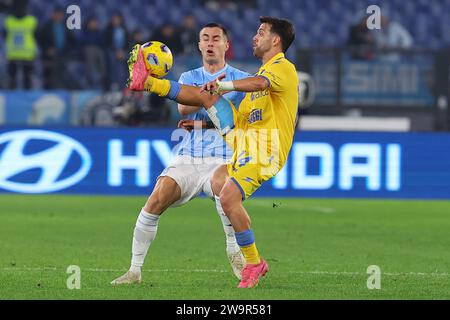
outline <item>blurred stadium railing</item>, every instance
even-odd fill
[[[449,90],[450,50],[434,50],[428,49],[372,51],[371,59],[353,59],[354,48],[318,48],[299,50],[297,57],[297,69],[310,76],[314,92],[313,101],[307,109],[301,109],[305,120],[310,116],[318,116],[322,115],[346,117],[350,120],[361,121],[368,117],[380,119],[378,131],[385,127],[387,131],[397,131],[391,126],[393,118],[399,120],[399,129],[417,131],[435,131],[448,130],[450,126],[450,120],[448,112]],[[330,117],[326,117],[322,129],[327,129],[327,122],[330,126]],[[365,130],[378,130],[373,126],[369,126]],[[331,128],[336,129],[340,125],[336,122]],[[409,124],[409,129],[402,125],[405,121]],[[347,129],[359,127],[348,125]]]

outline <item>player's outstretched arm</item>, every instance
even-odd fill
[[[255,77],[251,77],[243,79],[231,81],[233,85],[234,89],[234,91],[247,92],[255,92],[264,90],[270,86],[268,79],[262,76],[253,76]]]
[[[190,106],[192,108],[196,108],[193,106],[204,106],[207,108],[211,106],[219,99],[219,95],[211,95],[206,92],[201,92],[198,87],[186,85],[181,85],[180,90],[178,94],[174,100],[181,104],[186,106]]]
[[[255,92],[264,90],[270,86],[269,80],[265,77],[261,76],[257,76],[231,81],[221,81],[225,78],[225,74],[221,74],[217,79],[207,83],[202,86],[202,92],[207,91],[212,94],[219,93],[224,94],[222,93],[230,91],[251,92]]]

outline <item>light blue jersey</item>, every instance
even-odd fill
[[[192,130],[189,136],[185,137],[179,146],[178,155],[189,155],[193,157],[208,157],[212,156],[225,158],[230,158],[233,152],[228,147],[222,138],[215,129],[203,130]],[[180,76],[179,83],[188,85],[201,86],[206,83],[214,80],[220,75],[226,73],[225,81],[230,81],[245,78],[250,76],[249,74],[226,64],[224,68],[213,74],[208,73],[203,66],[199,68],[185,72]],[[231,101],[237,109],[240,103],[244,97],[246,93],[233,91],[224,95],[224,97]],[[187,115],[187,119],[208,121],[209,119],[204,107],[197,112]]]

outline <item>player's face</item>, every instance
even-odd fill
[[[256,57],[261,58],[262,58],[263,54],[271,49],[273,44],[273,39],[274,35],[270,32],[271,28],[271,26],[270,25],[266,23],[262,23],[257,31],[256,35],[253,38],[253,53]]]
[[[200,49],[203,58],[206,62],[210,64],[214,64],[224,60],[227,49],[228,51],[229,45],[228,41],[221,28],[216,27],[207,27],[200,30],[199,51]]]

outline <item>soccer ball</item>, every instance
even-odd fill
[[[150,41],[145,43],[141,46],[144,59],[146,67],[149,72],[153,77],[160,78],[164,77],[170,70],[173,64],[173,57],[171,51],[168,46],[161,42],[157,41]]]

